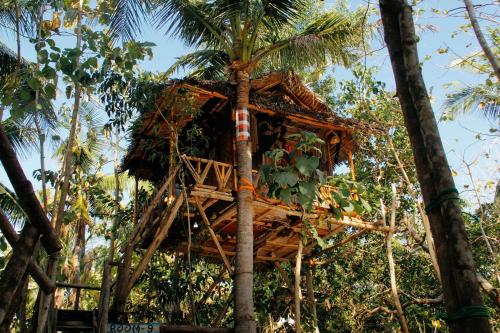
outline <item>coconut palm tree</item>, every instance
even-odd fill
[[[179,59],[172,69],[183,66],[191,67],[206,73],[205,69],[209,69],[227,77],[235,85],[236,97],[234,111],[236,116],[237,158],[240,190],[237,199],[238,223],[235,280],[235,322],[236,332],[255,332],[253,304],[253,220],[252,191],[246,184],[251,183],[252,175],[252,158],[249,141],[248,107],[250,90],[250,80],[264,61],[270,68],[301,68],[313,66],[321,67],[333,63],[347,65],[353,58],[355,48],[363,42],[361,30],[364,24],[364,16],[359,12],[350,14],[333,11],[326,11],[304,25],[304,14],[308,12],[310,2],[303,0],[243,0],[239,1],[219,0],[213,1],[161,0],[153,12],[158,29],[166,29],[167,33],[184,41],[187,46],[198,50]],[[131,29],[124,29],[125,33]]]

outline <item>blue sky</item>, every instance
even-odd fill
[[[451,34],[467,21],[463,17],[457,18],[446,18],[430,12],[430,8],[449,9],[462,6],[461,1],[435,1],[427,0],[420,3],[419,8],[426,9],[424,13],[415,17],[416,24],[421,26],[432,25],[437,31],[430,31],[426,29],[420,32],[419,52],[421,60],[426,56],[430,56],[429,60],[424,62],[423,68],[424,78],[434,101],[433,106],[438,119],[441,112],[441,106],[447,91],[443,85],[453,82],[457,84],[473,84],[482,82],[485,78],[475,74],[449,68],[450,62],[458,56],[463,56],[479,49],[472,31],[462,33],[456,38],[451,38]],[[455,180],[464,197],[474,199],[470,190],[470,180],[461,159],[475,162],[471,167],[473,176],[480,186],[484,185],[490,180],[497,181],[499,177],[498,169],[500,154],[498,146],[499,138],[490,136],[488,132],[490,128],[498,128],[498,122],[495,124],[478,116],[462,116],[454,122],[439,122],[440,129],[443,141],[451,167],[457,173]],[[154,71],[161,71],[166,69],[174,62],[176,57],[187,53],[188,49],[179,41],[165,36],[162,32],[146,26],[140,39],[153,42],[157,45],[154,49],[154,58],[144,62],[142,66],[145,70]],[[379,67],[378,79],[386,82],[388,89],[394,89],[394,83],[387,51],[383,49],[367,60],[367,65]],[[26,174],[31,176],[32,171],[39,168],[38,159],[36,152],[35,156],[24,158],[22,162]],[[335,69],[334,77],[338,80],[351,78],[349,72],[341,69]],[[15,40],[13,36],[2,34],[0,38],[10,47],[15,48]],[[23,55],[29,59],[33,59],[34,52],[26,41],[23,50]],[[486,201],[491,200],[493,193],[492,188],[482,191],[481,198]],[[367,5],[367,1],[350,1],[350,7],[354,9],[360,5]],[[8,183],[4,171],[0,167],[0,182]],[[438,54],[437,49],[448,47],[450,51],[445,54]],[[57,164],[51,160],[48,168],[57,168]],[[373,1],[369,4],[372,8],[378,6],[378,2]],[[479,141],[476,137],[477,133],[485,133]],[[325,1],[325,6],[331,6],[334,1]],[[62,41],[63,45],[70,42]],[[75,42],[71,40],[69,46]]]

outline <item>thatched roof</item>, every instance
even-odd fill
[[[132,135],[132,141],[128,152],[123,161],[122,169],[127,169],[132,174],[140,175],[140,168],[154,168],[147,158],[152,146],[162,146],[162,150],[166,155],[168,150],[163,150],[169,136],[169,125],[165,125],[168,121],[176,123],[181,126],[191,120],[191,116],[187,115],[183,111],[187,108],[200,109],[204,112],[202,117],[209,117],[213,114],[232,104],[235,99],[235,84],[227,81],[217,81],[187,79],[183,80],[170,80],[167,84],[162,96],[157,102],[157,108],[143,113],[136,123]],[[264,76],[251,80],[250,104],[248,109],[258,112],[269,114],[274,116],[286,118],[299,126],[346,131],[351,133],[357,130],[383,133],[383,128],[377,124],[370,124],[337,116],[321,97],[312,91],[302,82],[298,76],[290,72],[273,72]],[[166,110],[170,111],[167,120],[164,114]]]

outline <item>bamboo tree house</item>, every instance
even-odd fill
[[[199,255],[221,260],[230,272],[236,249],[237,212],[236,207],[237,179],[235,157],[235,132],[233,108],[234,88],[231,82],[192,80],[171,80],[167,85],[155,109],[142,114],[133,130],[131,144],[121,167],[131,175],[157,184],[157,192],[145,210],[130,239],[132,245],[146,249],[138,266],[134,269],[129,282],[129,291],[157,249],[185,254],[188,250],[188,232],[192,233],[190,251]],[[337,116],[319,96],[312,92],[294,73],[274,72],[251,81],[250,118],[254,174],[254,252],[256,262],[273,263],[291,261],[297,252],[304,217],[308,219],[322,239],[326,239],[348,227],[362,230],[387,232],[388,227],[364,221],[358,216],[335,218],[319,202],[310,213],[304,214],[297,205],[284,203],[267,197],[266,187],[259,182],[259,167],[269,162],[265,152],[278,147],[287,149],[295,143],[288,139],[289,135],[303,131],[313,132],[325,141],[321,148],[319,168],[328,174],[333,174],[340,165],[345,164],[355,179],[353,156],[356,147],[355,134],[383,132],[378,126]],[[309,255],[317,242],[311,239],[304,249],[304,255]],[[320,198],[328,200],[328,191],[320,191]]]

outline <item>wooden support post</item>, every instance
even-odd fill
[[[128,293],[132,289],[135,283],[145,269],[154,253],[166,237],[179,209],[184,201],[184,195],[179,195],[176,199],[174,203],[172,204],[172,208],[167,211],[163,217],[158,229],[153,240],[147,250],[137,267],[132,274],[128,283]]]
[[[311,265],[307,265],[306,270],[306,277],[307,295],[310,312],[312,317],[314,333],[319,333],[318,323],[317,316],[316,300],[314,294],[313,272],[313,268]]]
[[[195,202],[203,221],[207,228],[213,241],[217,247],[218,250],[222,258],[227,269],[230,273],[232,275],[233,270],[231,264],[218,240],[216,235],[212,228],[211,229],[210,223],[200,202],[198,198],[194,197]]]
[[[303,332],[301,324],[301,300],[302,296],[300,283],[301,281],[301,265],[302,257],[303,243],[301,238],[299,234],[299,246],[297,251],[295,267],[295,272],[294,276],[295,284],[294,296],[295,316],[294,321],[295,319],[295,332],[299,333]]]
[[[55,289],[55,285],[53,282],[37,264],[34,260],[30,258],[27,269],[29,273],[45,294],[51,294]],[[8,242],[13,249],[20,238],[10,223],[4,213],[0,209],[0,229]]]
[[[389,266],[391,286],[391,290],[396,309],[397,309],[398,316],[402,333],[409,333],[409,331],[407,323],[401,303],[399,298],[396,279],[395,264],[393,256],[392,247],[392,240],[393,234],[395,230],[396,224],[396,204],[397,206],[396,188],[395,184],[392,184],[392,201],[390,221],[390,230],[387,236],[386,242],[387,250],[387,254]]]

